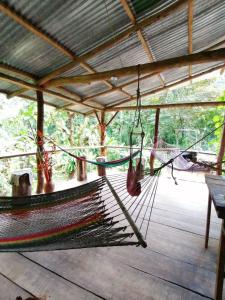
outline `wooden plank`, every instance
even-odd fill
[[[128,299],[132,300],[143,299],[152,299],[156,300],[173,299],[204,299],[201,296],[164,280],[156,276],[142,272],[131,267],[125,262],[113,258],[111,254],[118,250],[115,248],[108,248],[104,249],[90,249],[55,252],[54,256],[49,253],[29,253],[25,255],[55,272],[59,272],[68,279],[75,280],[80,284],[85,285],[86,288],[93,290],[97,293],[101,293],[104,298],[109,299]],[[134,248],[126,248],[122,255],[126,258],[127,249],[136,249]],[[71,269],[71,265],[76,266],[75,269]],[[135,259],[136,255],[132,258]]]
[[[23,298],[31,297],[34,296],[34,295],[30,293],[16,284],[12,281],[8,279],[4,276],[0,274],[0,287],[1,299],[6,300],[15,300],[16,298],[16,297],[20,296]]]
[[[98,299],[100,298],[90,291],[84,289],[73,283],[68,281],[57,275],[36,264],[22,256],[16,253],[1,253],[0,258],[0,272],[16,283],[16,284],[29,291],[33,294],[39,297],[45,296],[49,299],[60,300],[64,299],[66,300],[77,299],[81,299],[85,300],[90,299]]]
[[[159,282],[163,280],[167,290],[168,288],[167,284],[172,284],[175,289],[174,295],[169,291],[170,299],[176,299],[180,295],[177,289],[178,284],[185,291],[189,290],[192,293],[186,295],[187,299],[194,299],[202,295],[209,298],[213,296],[215,277],[215,271],[216,257],[218,241],[210,239],[210,246],[208,251],[204,251],[204,237],[198,234],[189,232],[186,226],[192,226],[193,231],[204,230],[204,217],[200,215],[202,211],[207,203],[207,197],[205,197],[207,191],[206,186],[201,183],[192,183],[192,189],[190,189],[190,182],[183,182],[183,185],[175,186],[171,180],[163,179],[159,188],[159,193],[156,200],[156,205],[160,198],[165,207],[169,207],[172,199],[180,205],[180,211],[184,213],[177,216],[170,211],[154,209],[149,233],[147,237],[148,245],[147,249],[130,247],[122,248],[110,248],[86,249],[54,252],[54,256],[49,253],[27,253],[24,255],[71,280],[75,278],[81,284],[97,293],[101,293],[104,298],[109,298],[122,299],[122,297],[132,299],[145,299],[146,295],[143,291],[146,287],[146,280],[148,288],[145,292],[156,299],[164,299],[165,295],[158,291],[152,296],[156,288],[161,289]],[[98,278],[91,280],[94,276],[96,268],[98,271]],[[70,270],[72,265],[76,266],[76,272]],[[153,223],[160,220],[163,224]],[[197,207],[196,215],[192,216],[192,212],[195,212]],[[220,224],[215,224],[215,229],[218,228]],[[183,191],[184,195],[183,199],[180,199]],[[152,281],[157,278],[157,283]],[[146,273],[149,277],[143,277]],[[189,224],[191,219],[193,224]],[[172,228],[173,225],[178,228]]]

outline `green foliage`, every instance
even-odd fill
[[[60,110],[45,106],[45,112],[44,129],[45,135],[53,139],[59,145],[65,148],[82,147],[86,148],[74,150],[74,154],[88,157],[91,161],[99,155],[99,149],[95,148],[89,148],[99,145],[99,128],[95,117],[85,117],[79,114],[73,114]],[[184,148],[189,146],[213,129],[217,127],[224,122],[224,107],[217,107],[215,108],[198,108],[181,110],[161,110],[160,115],[159,137],[168,143]],[[37,114],[36,103],[19,100],[8,100],[2,97],[0,108],[0,142],[5,147],[1,150],[2,155],[9,154],[16,152],[36,152],[36,147],[34,141],[30,139],[31,127],[36,133],[36,124]],[[225,92],[215,89],[215,79],[207,79],[194,83],[191,85],[184,86],[142,99],[142,104],[172,103],[179,102],[202,101],[211,101],[209,100],[225,101]],[[119,113],[107,129],[106,144],[111,145],[129,146],[129,135],[134,117],[134,111],[124,111]],[[9,193],[11,189],[9,183],[10,175],[13,169],[28,167],[32,168],[35,176],[36,172],[36,161],[34,156],[29,156],[0,161],[0,188],[3,193]],[[76,162],[71,157],[64,153],[58,152],[53,156],[54,164],[54,169],[53,174],[54,178],[65,178],[75,171],[76,167]],[[155,115],[155,110],[146,111],[145,109],[141,114],[145,134],[144,147],[151,147],[153,143]],[[220,129],[196,146],[196,150],[218,151],[222,129]],[[122,157],[128,154],[129,149],[108,149],[107,154],[108,160],[117,159]],[[140,138],[136,137],[133,144],[140,147]],[[88,172],[95,170],[97,168],[89,164],[87,164]],[[147,160],[149,156],[149,152],[145,151],[143,155]],[[107,122],[112,114],[106,114]],[[125,169],[126,165],[121,168]]]

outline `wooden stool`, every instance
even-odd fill
[[[106,168],[102,166],[98,165],[97,168],[98,172],[98,176],[105,176],[106,174]],[[97,157],[96,160],[98,162],[105,162],[105,157],[103,156],[99,156],[101,157]]]
[[[17,170],[12,173],[10,182],[12,185],[12,196],[26,196],[31,195],[32,174],[32,170],[30,169],[20,169],[22,170]]]
[[[77,180],[79,181],[83,181],[87,179],[86,163],[86,161],[78,159],[76,159],[77,169]],[[82,156],[79,158],[86,159],[86,157],[84,156]]]

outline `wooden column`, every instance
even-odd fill
[[[157,148],[158,138],[159,122],[160,113],[160,109],[158,107],[156,110],[155,119],[155,123],[154,136],[154,140],[153,149]],[[155,157],[153,153],[151,151],[150,160],[150,172],[153,173],[154,167],[154,161]]]
[[[105,142],[106,132],[105,115],[105,112],[101,112],[100,125],[99,123],[100,129],[100,145],[102,146],[104,146]],[[106,156],[106,149],[107,148],[103,147],[100,150],[100,156]]]
[[[218,163],[217,165],[218,169],[222,169],[222,165],[221,161],[223,160],[225,149],[225,126],[224,124],[223,128],[221,140],[219,152],[217,158],[217,163]],[[217,170],[217,175],[221,175],[222,173],[222,171],[221,170]],[[225,115],[224,117],[224,123],[225,121]]]
[[[41,157],[43,154],[43,150],[42,137],[43,133],[44,115],[44,103],[43,94],[41,91],[37,91],[36,93],[37,97],[37,154],[36,158],[37,166],[37,188],[36,192],[38,193],[42,193],[43,191],[44,183],[44,179],[43,170],[41,166],[40,165],[41,161]]]

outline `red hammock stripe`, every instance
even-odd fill
[[[84,226],[86,226],[99,220],[104,216],[100,213],[98,213],[90,217],[86,218],[81,221],[77,222],[76,223],[53,229],[32,234],[19,236],[18,237],[0,238],[0,244],[8,243],[25,242],[32,242],[41,239],[49,238],[55,236],[59,235],[63,233],[68,233],[73,230],[78,229]]]

